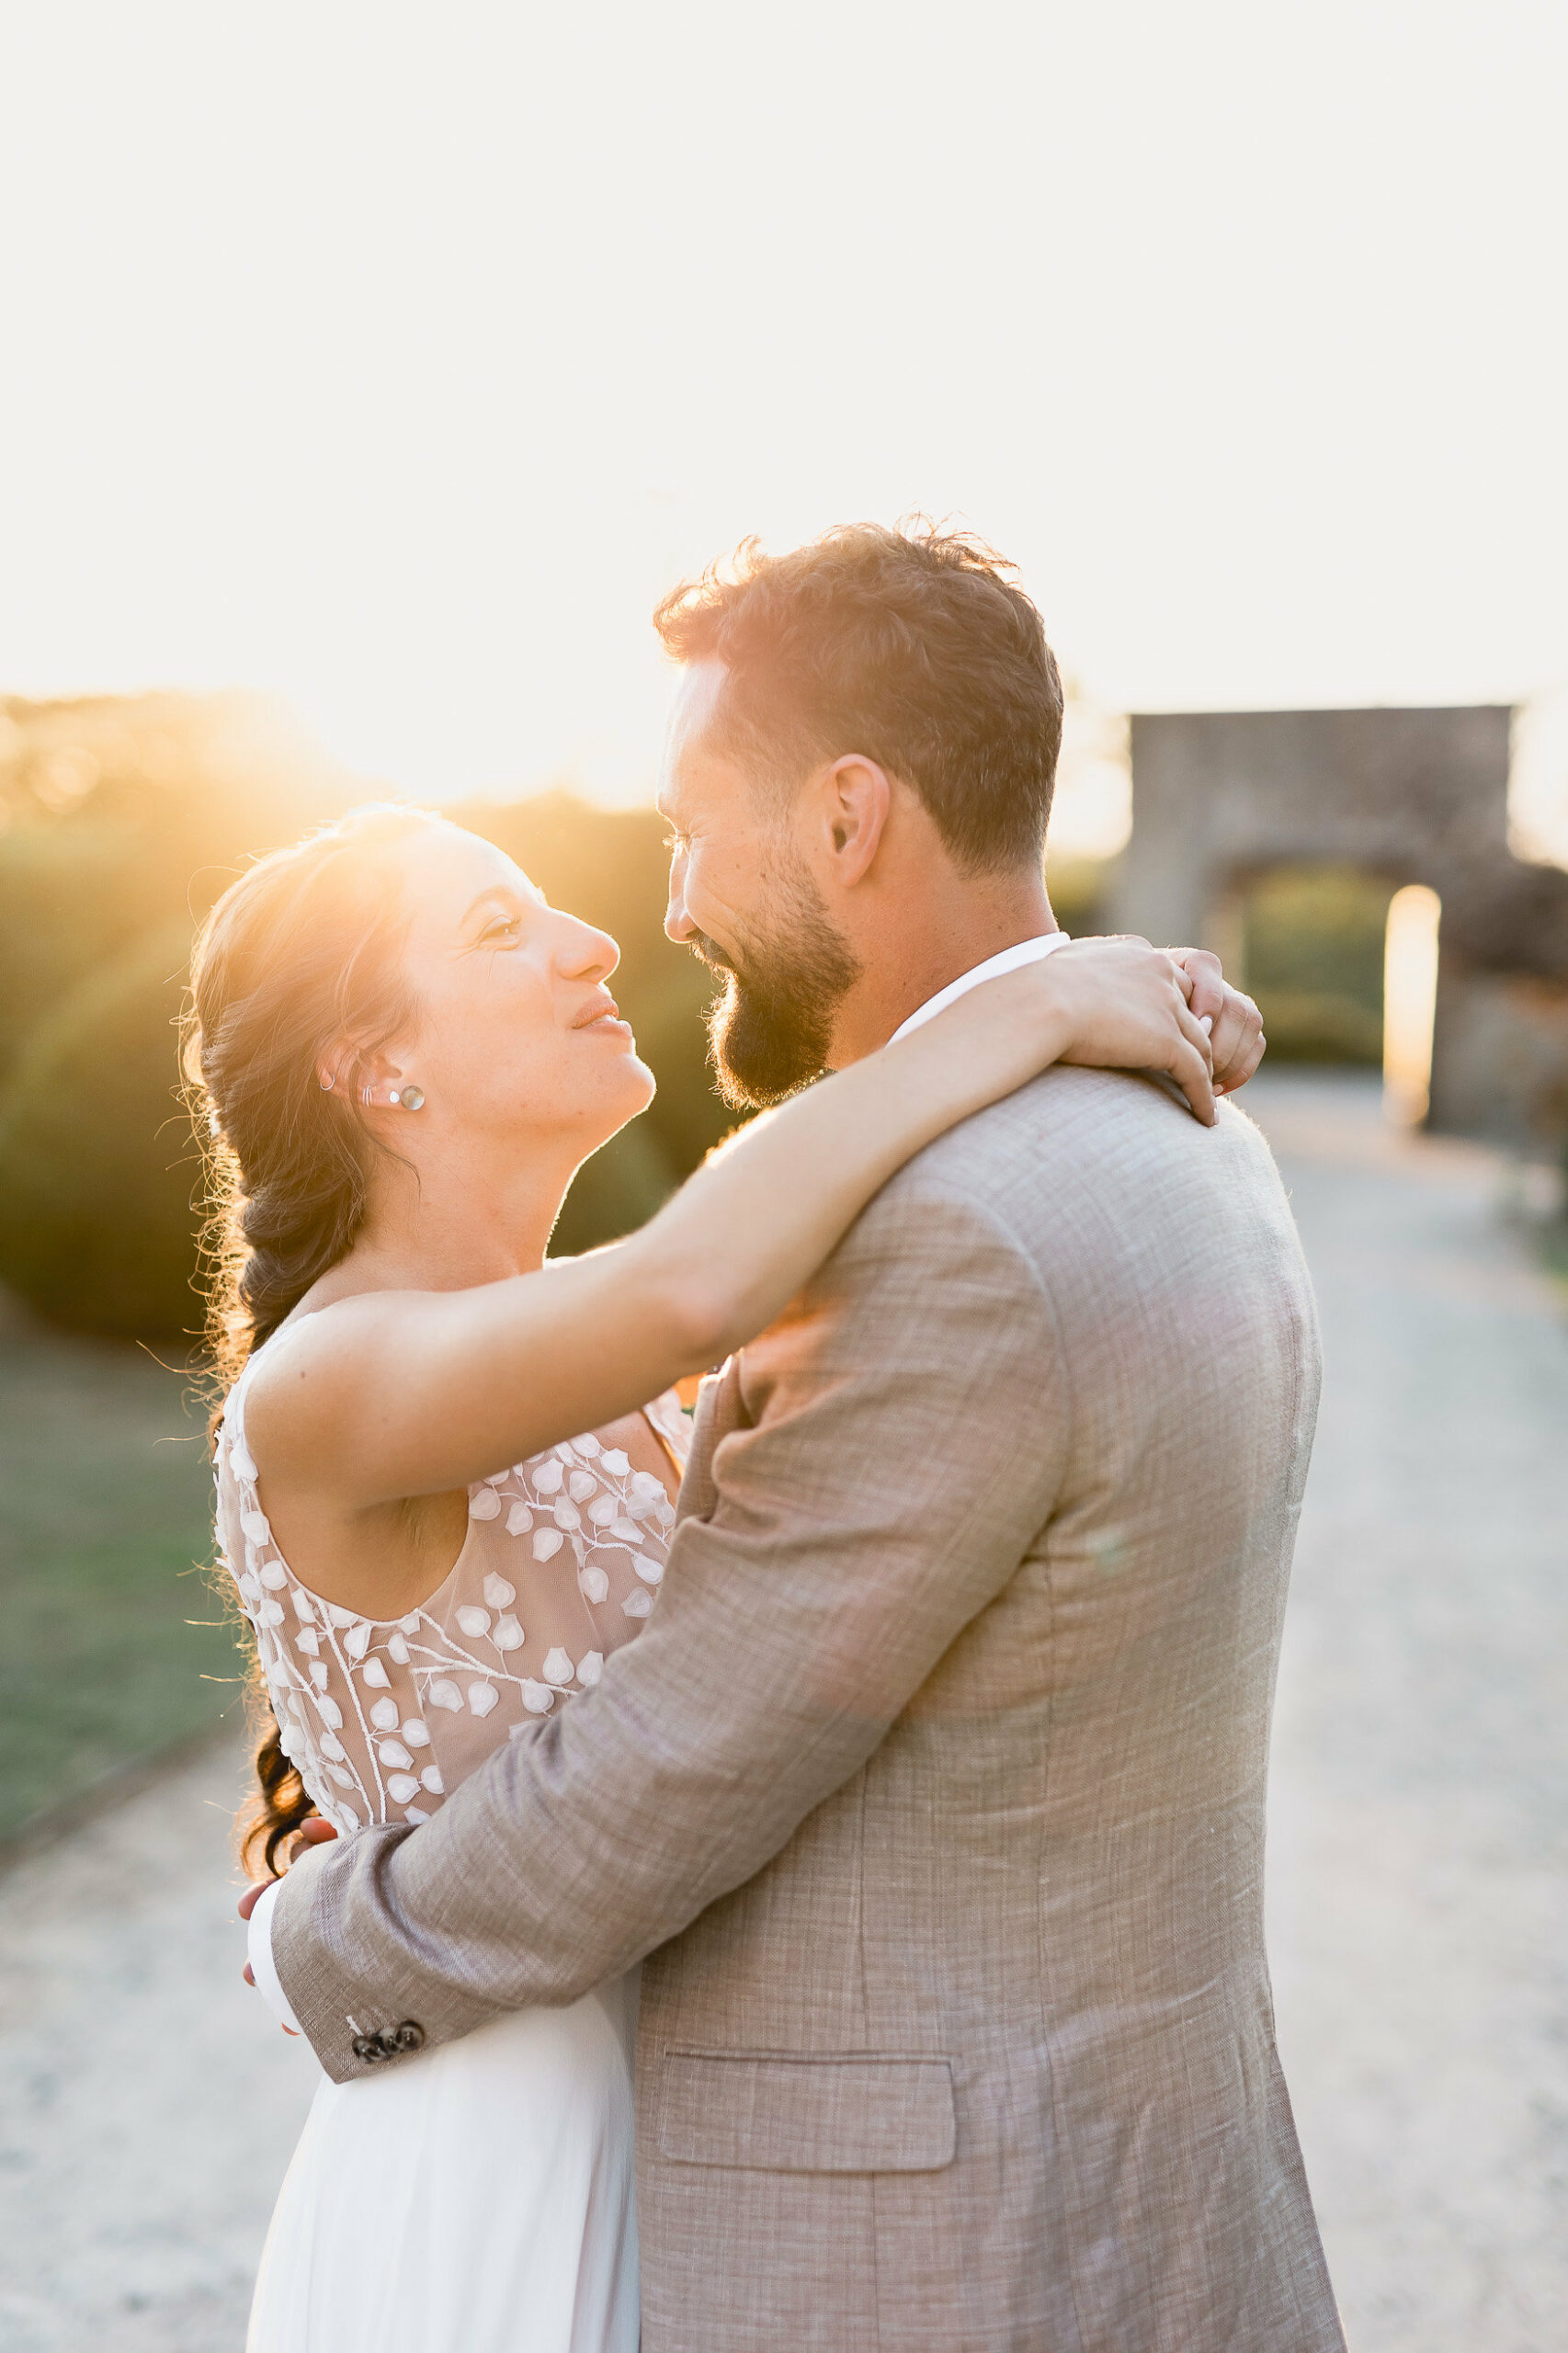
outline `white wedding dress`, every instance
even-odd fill
[[[636,1972],[563,2008],[524,2010],[340,2086],[324,2078],[278,2200],[256,2286],[246,2353],[636,2353],[639,2336],[631,2079]],[[252,1626],[284,1745],[320,1811],[346,1836],[370,1823],[425,1821],[458,1782],[517,1731],[597,1681],[606,1654],[632,1637],[653,1606],[674,1516],[665,1483],[587,1434],[470,1488],[468,1534],[454,1569],[429,1599],[396,1620],[373,1620],[322,1599],[292,1574],[273,1540],[244,1429],[243,1376],[225,1406],[216,1462],[219,1546]],[[677,1472],[689,1427],[673,1395],[645,1410]]]

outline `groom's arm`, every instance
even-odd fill
[[[664,1942],[778,1853],[804,1816],[858,1769],[964,1627],[1006,1584],[1054,1503],[1067,1440],[1067,1381],[1048,1302],[1026,1256],[994,1219],[916,1163],[879,1197],[791,1315],[746,1352],[741,1380],[749,1424],[718,1439],[707,1494],[677,1529],[659,1607],[639,1640],[608,1661],[602,1685],[495,1754],[420,1829],[370,1830],[294,1868],[275,1900],[272,1945],[283,1987],[325,2067],[339,2081],[363,2069],[353,2044],[412,2019],[429,2041],[457,2038],[502,2010],[571,2001]]]

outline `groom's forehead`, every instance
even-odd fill
[[[656,801],[665,818],[677,819],[683,807],[699,798],[710,802],[747,790],[744,770],[723,742],[717,725],[727,672],[722,663],[707,659],[683,668],[669,710]]]
[[[668,710],[665,743],[666,767],[677,770],[687,767],[700,756],[718,719],[728,673],[722,663],[708,659],[688,665],[680,672]]]

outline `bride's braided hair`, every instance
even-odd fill
[[[205,1157],[207,1213],[201,1245],[209,1351],[217,1383],[226,1393],[252,1354],[352,1244],[363,1220],[376,1144],[362,1117],[352,1062],[329,1093],[319,1083],[321,1058],[345,1036],[361,1057],[406,1030],[416,1010],[401,960],[408,922],[402,904],[399,854],[412,834],[441,821],[410,807],[373,805],[359,810],[256,862],[219,900],[202,925],[193,949],[191,995],[181,1042],[187,1094]],[[273,1870],[278,1848],[314,1809],[288,1756],[253,1657],[257,1789],[240,1823],[240,1854],[247,1868]]]

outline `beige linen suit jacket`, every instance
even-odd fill
[[[1271,1688],[1319,1381],[1313,1305],[1291,1220],[1266,1145],[1234,1107],[1207,1131],[1149,1080],[1059,1068],[941,1139],[885,1188],[789,1317],[707,1385],[662,1601],[640,1640],[608,1661],[602,1684],[496,1755],[419,1830],[372,1830],[291,1872],[273,1920],[281,1981],[330,2074],[356,2074],[348,2017],[376,2029],[410,2018],[444,2040],[511,2006],[567,2002],[646,1955],[637,2070],[645,2353],[1335,2353],[1343,2346],[1276,2052],[1262,1927],[1264,1808]]]

